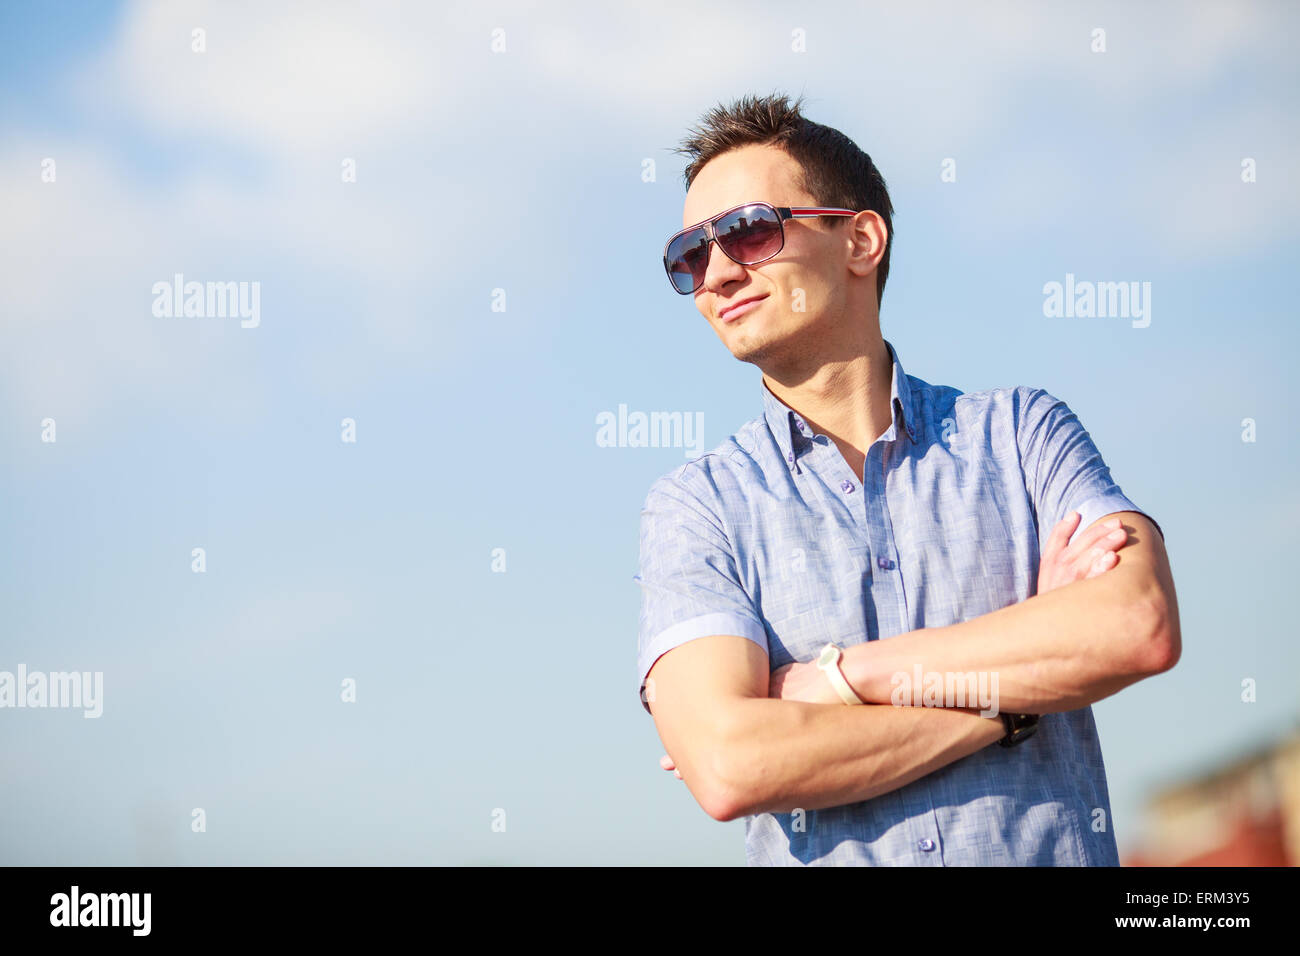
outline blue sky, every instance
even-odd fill
[[[1300,654],[1293,639],[1289,544],[1300,535],[1292,364],[1299,351],[1291,287],[1297,248],[1295,11],[1280,4],[1187,5],[919,5],[882,12],[851,4],[657,4],[653,15],[592,4],[484,4],[465,11],[406,4],[5,4],[0,11],[0,497],[0,669],[103,671],[105,712],[0,710],[0,861],[19,863],[744,863],[743,825],[714,823],[657,763],[662,747],[635,695],[637,514],[651,482],[685,460],[682,449],[598,447],[596,416],[628,408],[703,413],[705,449],[761,413],[759,370],[731,358],[688,299],[670,291],[658,256],[682,218],[680,137],[715,103],[774,89],[804,95],[807,115],[851,135],[882,168],[894,200],[896,239],[881,325],[911,375],[968,390],[1020,384],[1045,387],[1080,415],[1124,491],[1164,528],[1180,600],[1185,654],[1177,668],[1095,705],[1121,852],[1141,842],[1141,801],[1149,791],[1294,727]],[[197,280],[260,282],[261,322],[153,316],[151,287],[179,272]],[[1151,282],[1152,322],[1044,317],[1042,287],[1071,273],[1081,280]],[[339,702],[342,679],[357,681],[357,703]],[[1242,679],[1258,681],[1257,702],[1240,702]],[[191,573],[192,548],[206,549],[207,572]],[[207,832],[190,831],[192,808],[206,810]],[[356,421],[356,443],[340,441],[342,419]],[[939,181],[947,157],[957,160],[957,182]],[[57,422],[57,442],[40,441],[44,418]],[[1257,441],[1242,442],[1242,419],[1256,419]],[[1257,182],[1240,180],[1245,157],[1256,160]],[[356,160],[357,182],[341,182],[343,160]]]

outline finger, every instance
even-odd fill
[[[1094,525],[1081,531],[1073,542],[1067,547],[1066,552],[1073,555],[1088,549],[1097,542],[1109,535],[1120,527],[1120,518],[1112,518]]]
[[[674,769],[674,773],[678,780],[684,780],[680,771]]]
[[[674,762],[670,756],[664,753],[659,762],[661,767],[665,770],[674,770],[675,766]]]
[[[1112,551],[1103,551],[1100,556],[1096,558],[1087,576],[1089,578],[1097,576],[1114,566],[1118,561],[1118,556]]]
[[[1118,561],[1117,555],[1112,551],[1097,547],[1091,552],[1078,558],[1074,564],[1070,566],[1069,572],[1073,580],[1082,580],[1097,576],[1114,566]]]
[[[1075,580],[1081,580],[1098,575],[1114,566],[1118,561],[1117,554],[1103,545],[1098,545],[1088,552],[1077,557],[1069,566],[1069,572]]]
[[[1081,518],[1081,514],[1076,511],[1072,511],[1054,527],[1045,545],[1044,554],[1049,555],[1064,549],[1070,537]]]
[[[1120,518],[1114,518],[1086,530],[1063,552],[1062,561],[1072,566],[1090,568],[1097,555],[1092,553],[1098,548],[1104,550],[1117,550],[1127,542],[1127,533],[1123,528]]]

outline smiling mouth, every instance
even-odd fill
[[[740,304],[729,308],[720,314],[720,320],[725,323],[729,322],[738,317],[751,311],[767,298],[767,296],[763,296],[757,298],[751,299]]]

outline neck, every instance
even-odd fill
[[[891,406],[892,364],[888,350],[877,328],[873,328],[846,353],[822,360],[816,370],[807,375],[764,372],[763,381],[773,395],[800,414],[815,433],[824,434],[836,442],[846,457],[865,458],[866,450],[888,430],[893,418]]]

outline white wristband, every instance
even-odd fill
[[[843,674],[839,666],[839,661],[842,654],[841,649],[833,643],[829,643],[823,649],[816,664],[826,675],[845,704],[852,705],[861,705],[865,703],[856,693]]]

